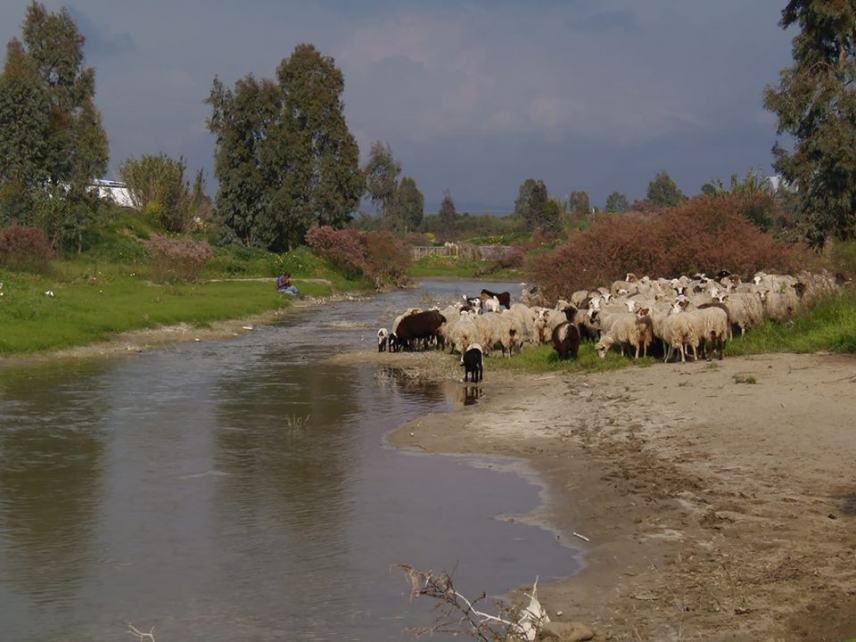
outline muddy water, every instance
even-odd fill
[[[127,640],[127,622],[147,631],[153,625],[158,642],[266,640],[402,640],[404,628],[431,623],[431,604],[408,603],[405,581],[392,567],[400,561],[437,570],[456,568],[457,584],[466,591],[499,594],[538,575],[544,579],[571,574],[577,566],[573,553],[557,544],[549,532],[496,517],[530,509],[538,501],[538,488],[497,461],[476,466],[460,458],[412,455],[384,447],[383,435],[411,417],[460,403],[458,386],[416,386],[374,366],[325,365],[322,360],[339,351],[373,346],[375,329],[406,307],[444,301],[480,288],[475,284],[427,282],[415,289],[293,314],[284,322],[229,341],[181,345],[126,359],[0,371],[0,638],[5,641]]]

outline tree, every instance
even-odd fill
[[[514,213],[523,220],[528,230],[543,229],[546,224],[549,228],[548,219],[551,213],[546,210],[549,199],[547,189],[543,181],[529,178],[520,185],[518,198],[515,202]]]
[[[605,208],[607,213],[625,213],[629,208],[629,202],[626,196],[622,193],[616,191],[611,193],[607,198]]]
[[[590,200],[586,191],[572,191],[570,194],[568,204],[569,209],[573,214],[584,215],[589,215],[592,210]]]
[[[375,141],[371,147],[369,158],[364,169],[367,191],[378,212],[383,214],[392,203],[396,193],[398,177],[401,171],[401,165],[393,156],[389,145],[381,141]]]
[[[6,60],[0,82],[0,206],[6,219],[34,218],[38,209],[51,212],[52,230],[44,230],[56,243],[73,242],[81,249],[83,233],[95,214],[96,201],[87,193],[91,180],[107,171],[108,146],[100,115],[94,103],[95,71],[84,66],[83,38],[66,9],[53,13],[35,1],[28,8],[22,31],[22,41],[13,38],[8,44]],[[48,204],[45,198],[60,201]]]
[[[241,243],[275,250],[290,248],[301,242],[312,223],[342,227],[348,221],[364,190],[364,180],[358,165],[358,147],[345,122],[341,97],[345,80],[331,57],[321,55],[311,44],[301,44],[279,65],[276,82],[247,76],[236,83],[234,90],[226,89],[217,78],[207,102],[213,109],[207,125],[216,137],[215,170],[220,185],[217,196],[218,218]]]
[[[401,180],[396,190],[392,206],[388,210],[387,214],[393,227],[406,233],[415,229],[421,223],[424,211],[424,198],[413,178],[404,176]]]
[[[144,155],[139,159],[129,158],[120,167],[120,176],[127,186],[135,207],[140,210],[150,212],[157,217],[158,223],[166,230],[172,232],[182,232],[187,230],[192,220],[204,203],[204,179],[201,170],[195,177],[193,187],[185,180],[184,174],[186,167],[183,159],[175,160],[161,154],[157,156]]]
[[[215,171],[219,184],[216,200],[218,220],[233,237],[248,246],[271,247],[277,242],[277,213],[272,207],[273,194],[283,179],[282,173],[285,168],[276,167],[268,149],[271,130],[279,115],[278,91],[274,83],[249,75],[237,81],[233,90],[226,89],[216,77],[208,101],[213,111],[208,121],[209,128],[215,135]]]
[[[457,213],[455,205],[449,190],[444,191],[442,202],[439,209],[438,215],[443,237],[449,237],[454,230],[457,222]]]
[[[648,185],[647,196],[647,200],[651,201],[655,206],[664,207],[673,207],[682,201],[685,197],[674,181],[665,171],[660,171]]]
[[[773,149],[774,166],[795,189],[799,211],[809,225],[809,241],[820,246],[830,234],[843,239],[856,237],[856,105],[856,4],[851,0],[828,2],[790,0],[782,13],[780,25],[786,29],[797,23],[801,30],[793,39],[793,65],[781,70],[778,87],[766,87],[764,98],[765,107],[778,116],[778,134],[786,133],[793,137],[795,147],[790,151],[776,143]]]

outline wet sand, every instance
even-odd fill
[[[544,505],[523,519],[542,522],[584,547],[586,568],[577,576],[538,589],[552,619],[582,621],[597,631],[596,640],[803,640],[840,642],[856,636],[856,357],[782,354],[730,359],[714,363],[665,364],[592,375],[568,374],[525,375],[491,372],[489,359],[478,403],[447,413],[424,417],[403,426],[389,437],[393,444],[433,452],[501,455],[525,458],[547,484]],[[400,362],[416,376],[460,377],[450,356],[436,355],[361,355],[382,364]],[[737,383],[750,377],[757,383]]]

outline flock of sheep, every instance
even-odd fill
[[[551,343],[562,358],[575,357],[581,340],[589,339],[595,342],[598,354],[603,359],[611,349],[633,352],[634,358],[652,353],[662,355],[667,362],[679,353],[682,363],[691,352],[693,358],[723,356],[727,342],[735,331],[743,333],[769,319],[784,321],[841,287],[830,273],[801,272],[795,276],[757,273],[750,282],[743,282],[739,276],[723,271],[712,277],[700,274],[672,279],[641,277],[631,274],[607,287],[574,292],[568,301],[562,299],[550,306],[535,288],[523,290],[520,302],[511,304],[509,293],[495,293],[484,289],[478,297],[468,297],[443,309],[424,311],[411,308],[395,319],[391,331],[378,330],[379,350],[411,349],[430,346],[447,347],[463,356],[473,348],[486,355],[495,350],[508,357],[525,345]]]

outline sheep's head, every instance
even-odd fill
[[[601,359],[605,359],[607,354],[615,341],[608,335],[601,338],[596,345],[596,350],[598,355]]]
[[[647,308],[640,308],[636,313],[636,317],[641,320],[646,318],[649,317],[650,312],[650,308],[645,307]]]
[[[635,310],[636,305],[636,301],[632,299],[625,302],[626,307],[627,305],[628,312],[634,312]]]
[[[767,289],[763,290],[760,290],[756,292],[757,295],[761,301],[762,302],[766,302],[768,295],[770,291]]]
[[[798,282],[792,286],[795,290],[798,297],[802,298],[805,293],[806,289],[806,285],[802,282]]]
[[[628,273],[627,273],[624,280],[627,282],[632,283],[637,281],[638,280],[637,276],[634,273],[630,272]]]

